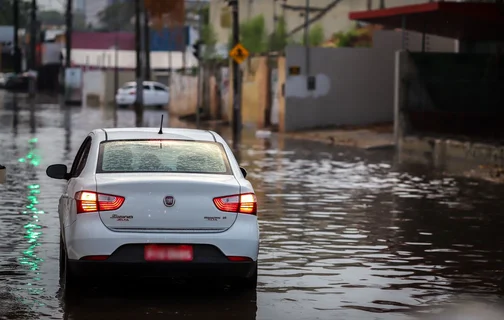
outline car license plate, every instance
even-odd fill
[[[146,245],[144,251],[144,259],[147,261],[193,261],[193,247],[189,245]]]

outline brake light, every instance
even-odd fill
[[[129,92],[130,95],[134,95],[136,92],[136,90],[133,90]]]
[[[101,211],[107,211],[116,210],[120,208],[125,201],[124,197],[106,194],[98,193],[90,191],[81,191],[76,193],[75,197],[77,204],[77,213],[85,213]]]
[[[251,193],[246,193],[239,195],[234,195],[214,198],[213,201],[215,205],[220,211],[231,212],[235,212],[239,213],[257,215],[257,200],[255,194]]]
[[[242,256],[229,256],[227,257],[229,261],[238,262],[245,262],[254,261],[251,258]]]

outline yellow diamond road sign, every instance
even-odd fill
[[[232,57],[236,63],[240,64],[249,57],[249,53],[245,47],[243,47],[239,42],[238,44],[233,47],[233,48],[229,53],[230,57]]]

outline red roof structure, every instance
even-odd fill
[[[135,37],[134,33],[128,32],[117,32],[119,33],[111,32],[72,32],[72,49],[83,49],[90,50],[94,49],[101,50],[108,50],[114,47],[117,39],[118,47],[122,50],[135,50]]]
[[[438,2],[431,2],[423,4],[411,5],[366,11],[352,12],[348,15],[350,19],[374,24],[378,24],[390,29],[401,28],[412,31],[463,40],[497,41],[504,40],[504,6],[496,3],[479,3],[444,1]]]

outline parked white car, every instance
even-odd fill
[[[60,224],[60,275],[64,289],[74,288],[83,283],[84,276],[157,276],[166,277],[189,276],[231,277],[240,288],[255,288],[257,283],[257,266],[259,246],[259,232],[257,216],[257,202],[252,185],[246,178],[246,170],[240,167],[230,148],[220,135],[212,131],[189,129],[170,129],[134,128],[95,129],[84,140],[69,171],[64,164],[50,165],[45,172],[49,177],[68,181],[58,205]]]
[[[148,81],[143,81],[143,102],[145,106],[154,106],[160,108],[164,108],[169,102],[170,97],[169,88],[163,84],[158,82]],[[121,87],[116,94],[116,103],[118,107],[123,108],[133,105],[135,101],[136,97],[136,82],[128,82]]]

